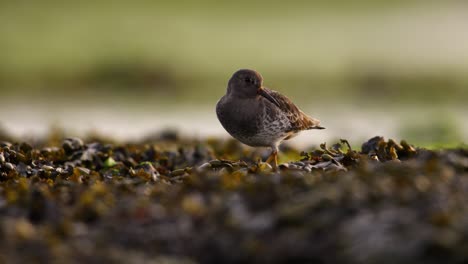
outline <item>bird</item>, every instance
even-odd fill
[[[278,148],[282,141],[290,139],[295,136],[301,131],[313,129],[325,129],[320,124],[320,120],[311,117],[307,115],[296,106],[290,99],[278,92],[263,86],[263,78],[261,74],[254,70],[248,69],[240,69],[234,73],[228,82],[226,92],[221,98],[216,105],[216,111],[217,117],[223,127],[232,137],[249,146],[254,147],[271,147],[271,153],[265,162],[271,164],[273,168],[277,169],[278,163]]]

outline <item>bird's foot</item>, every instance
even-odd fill
[[[266,161],[264,162],[271,164],[273,168],[275,171],[278,170],[278,153],[277,151],[273,151]]]

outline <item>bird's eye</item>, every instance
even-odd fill
[[[251,81],[251,79],[250,78],[246,78],[243,80],[247,83],[250,83]]]

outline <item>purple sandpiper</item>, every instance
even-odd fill
[[[273,162],[273,167],[277,168],[278,145],[284,140],[287,140],[295,136],[300,132],[304,130],[315,129],[325,129],[320,125],[320,121],[309,116],[304,113],[285,96],[273,90],[263,87],[263,78],[259,73],[253,70],[245,69],[241,69],[234,73],[229,80],[226,93],[219,101],[216,106],[216,111],[219,121],[229,134],[244,144],[254,147],[271,147],[272,152],[266,162],[269,163]]]

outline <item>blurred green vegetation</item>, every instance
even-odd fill
[[[440,112],[442,113],[428,113],[429,118],[411,118],[402,124],[400,133],[405,136],[408,140],[414,140],[415,144],[432,149],[449,148],[453,148],[462,147],[463,137],[460,131],[460,127],[456,120],[448,113]]]
[[[463,59],[468,53],[461,50],[461,57],[446,51],[446,61],[432,54],[439,43],[425,43],[425,40],[440,40],[438,35],[434,37],[425,31],[438,24],[438,17],[449,17],[466,6],[456,2],[406,1],[362,1],[297,1],[285,3],[281,1],[237,1],[233,2],[199,1],[170,2],[152,1],[83,1],[77,2],[45,1],[3,1],[0,5],[0,90],[4,96],[22,94],[35,98],[42,96],[62,97],[71,95],[93,97],[119,96],[126,100],[128,94],[137,94],[143,98],[159,98],[183,100],[198,99],[202,102],[212,102],[222,94],[227,80],[236,69],[246,67],[258,69],[265,77],[267,86],[286,92],[299,100],[330,100],[339,96],[362,103],[415,103],[435,100],[439,103],[462,104],[468,99],[468,78],[465,73],[468,65]]]

